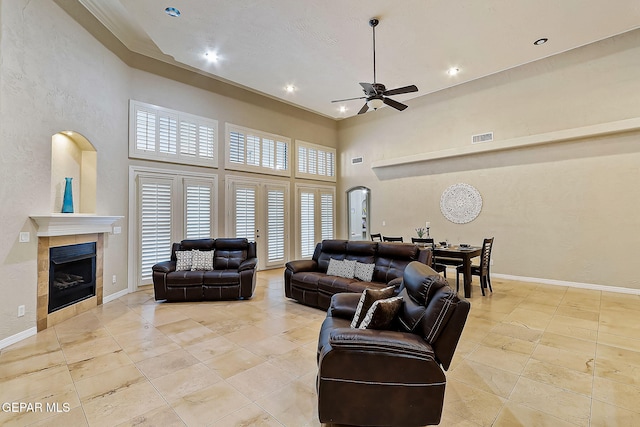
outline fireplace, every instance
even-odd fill
[[[49,294],[48,313],[51,313],[96,295],[96,242],[91,242],[50,248],[49,287]]]

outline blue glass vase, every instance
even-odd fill
[[[72,177],[65,177],[65,189],[64,193],[62,209],[61,213],[73,213],[74,211],[73,207],[72,184]]]

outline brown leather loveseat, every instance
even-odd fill
[[[343,292],[354,292],[361,293],[365,288],[380,289],[392,284],[399,286],[405,268],[411,261],[418,261],[424,264],[431,264],[431,249],[419,248],[413,244],[407,243],[336,240],[325,240],[317,244],[311,260],[299,260],[287,262],[284,274],[285,286],[285,295],[304,304],[325,309],[329,307],[332,295]],[[372,279],[368,281],[363,281],[356,278],[339,277],[326,274],[331,259],[340,260],[355,260],[364,264],[375,264]]]
[[[459,296],[437,272],[424,264],[413,262],[405,269],[400,294],[402,301],[396,320],[389,329],[384,330],[351,328],[350,323],[356,312],[361,295],[356,293],[343,293],[334,295],[326,318],[321,327],[318,346],[318,375],[317,382],[319,419],[321,423],[330,423],[365,426],[418,426],[439,424],[441,418],[446,382],[444,371],[449,368],[470,308],[469,302]]]
[[[179,243],[173,243],[170,260],[153,265],[153,281],[156,300],[181,301],[221,300],[231,299],[251,298],[255,289],[257,262],[255,242],[249,242],[244,238],[220,238],[216,239],[201,239],[183,240]],[[183,269],[179,268],[177,252],[188,253],[195,250],[211,256],[211,266],[192,270],[188,265]]]

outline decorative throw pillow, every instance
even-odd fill
[[[358,279],[364,281],[370,282],[372,280],[375,266],[375,264],[368,264],[357,262],[356,261],[354,277]]]
[[[399,296],[375,301],[367,313],[359,327],[359,329],[388,329],[399,311],[403,302],[403,298]]]
[[[393,285],[382,289],[365,289],[362,293],[353,318],[351,324],[351,328],[358,328],[368,311],[374,303],[376,301],[392,297],[394,293],[395,288]]]
[[[329,264],[327,271],[327,275],[337,276],[347,278],[354,278],[355,266],[357,261],[343,260],[338,260],[331,258]]]
[[[192,251],[190,250],[188,251],[175,251],[177,260],[176,265],[176,271],[188,271],[192,269]]]
[[[214,251],[201,251],[193,249],[192,252],[192,271],[207,270],[213,270],[213,255]]]

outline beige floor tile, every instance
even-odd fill
[[[574,393],[558,387],[532,380],[522,376],[518,381],[510,397],[510,401],[554,416],[571,423],[584,427],[589,426],[591,400],[589,397]]]
[[[516,374],[520,374],[526,365],[526,364],[530,356],[520,353],[479,345],[476,350],[467,357],[467,360],[478,362],[490,366],[498,366],[503,370]]]
[[[61,348],[54,328],[50,328],[26,339],[1,350],[0,355],[0,364],[13,362],[27,358],[39,356],[54,352],[60,350]]]
[[[575,307],[567,305],[562,305],[557,308],[556,314],[568,317],[572,317],[578,319],[592,321],[599,321],[599,310],[594,311],[582,308]]]
[[[614,426],[627,427],[636,426],[640,425],[640,413],[631,411],[593,399],[592,403],[591,422],[591,427],[610,427]]]
[[[310,350],[305,347],[299,347],[287,353],[269,359],[269,363],[281,369],[285,370],[294,377],[300,377],[308,374],[317,372],[316,351],[317,344],[314,341],[314,349]]]
[[[112,393],[108,393],[86,401],[83,405],[88,422],[90,426],[113,426],[167,404],[166,403],[151,384],[145,381],[126,387],[116,390]]]
[[[320,426],[317,409],[317,395],[314,386],[310,385],[307,377],[292,382],[279,390],[260,399],[256,403],[261,407],[274,416],[282,425],[291,427],[304,426]]]
[[[145,332],[134,337],[129,334],[117,335],[115,338],[132,361],[137,362],[148,359],[180,349],[179,345],[165,335],[153,328],[151,330],[144,328]]]
[[[448,378],[455,378],[456,380],[478,389],[489,392],[501,397],[507,398],[510,394],[518,379],[519,375],[498,368],[469,360],[465,360],[456,366],[455,369],[449,371]]]
[[[76,390],[82,402],[85,402],[111,394],[119,390],[124,389],[136,384],[142,383],[147,381],[143,374],[133,365],[128,365],[118,369],[90,377],[76,382]]]
[[[481,341],[481,344],[485,346],[514,352],[529,355],[533,353],[536,343],[534,342],[523,340],[500,334],[491,332]]]
[[[632,385],[620,383],[599,377],[594,377],[593,399],[595,399],[633,412],[640,413],[640,388]]]
[[[223,336],[230,341],[241,346],[264,339],[269,337],[275,335],[274,333],[264,330],[254,325],[251,325],[244,328],[227,334]]]
[[[636,364],[631,364],[626,361],[604,358],[606,357],[597,357],[595,365],[595,376],[608,379],[614,381],[640,387],[640,366]],[[638,363],[634,359],[633,363]]]
[[[532,356],[533,359],[546,363],[548,363],[582,372],[584,373],[593,374],[593,372],[595,361],[594,357],[584,354],[548,346],[540,344],[536,348]]]
[[[136,365],[144,374],[147,378],[152,379],[160,377],[169,374],[178,370],[198,363],[199,361],[184,349],[177,350],[137,362]]]
[[[505,323],[509,323],[514,325],[521,326],[531,329],[538,330],[545,330],[551,319],[552,315],[538,311],[520,308],[517,308],[503,320]]]
[[[543,333],[543,331],[528,328],[524,326],[520,325],[516,325],[508,323],[500,323],[491,330],[490,332],[499,334],[518,339],[532,342],[537,343],[541,337]]]
[[[596,346],[595,342],[579,339],[549,332],[545,332],[542,336],[539,343],[543,345],[586,355],[593,357],[595,356]]]
[[[593,381],[593,375],[589,373],[584,373],[548,363],[538,361],[534,359],[530,359],[521,376],[537,381],[548,384],[590,397],[591,396]]]
[[[63,365],[58,365],[28,374],[1,381],[0,394],[0,403],[9,402],[27,402],[32,398],[49,393],[58,393],[65,390],[67,386],[73,384],[68,368]]]
[[[249,399],[230,385],[223,381],[187,395],[170,403],[180,418],[189,426],[200,426],[215,425],[216,421],[246,406],[251,403]]]
[[[281,337],[296,344],[305,344],[311,342],[317,342],[320,328],[320,324],[315,324],[313,325],[304,326],[287,330],[280,334]]]
[[[595,342],[598,338],[597,325],[594,325],[596,329],[583,328],[579,326],[575,326],[575,324],[580,324],[581,320],[575,319],[569,322],[565,319],[572,319],[562,316],[554,316],[544,332],[549,332],[569,337]]]
[[[298,347],[299,345],[279,336],[273,336],[271,337],[244,345],[243,347],[255,354],[262,357],[267,358],[275,357],[289,352]]]
[[[219,334],[191,319],[179,321],[156,327],[158,330],[166,335],[180,346],[187,346],[217,337]]]
[[[28,358],[16,359],[10,362],[0,363],[0,380],[2,382],[28,374],[54,367],[64,365],[66,366],[66,361],[63,352],[60,350],[50,352],[36,355]]]
[[[226,381],[247,397],[252,401],[278,390],[293,381],[295,377],[290,371],[279,368],[267,361],[227,378]]]
[[[504,406],[492,427],[530,427],[534,426],[539,427],[575,427],[575,424],[570,423],[543,412],[521,405],[510,402]]]
[[[266,359],[242,348],[238,348],[221,355],[213,357],[205,362],[205,365],[212,369],[220,376],[225,379],[251,368],[264,362]]]
[[[167,401],[173,401],[199,390],[222,381],[222,378],[206,366],[200,363],[174,371],[161,377],[156,378],[151,381],[154,386]]]
[[[597,351],[596,355],[598,359],[603,358],[613,361],[624,363],[630,363],[636,365],[640,367],[640,351],[629,350],[629,349],[613,346],[598,344],[597,347]]]
[[[114,352],[106,354],[71,364],[68,367],[74,381],[76,381],[96,375],[122,367],[126,365],[132,365],[133,362],[122,349]]]
[[[634,351],[640,353],[640,336],[635,339],[631,338],[614,335],[603,332],[598,332],[598,345],[607,345],[613,347],[617,347],[623,349]]]
[[[246,427],[250,426],[263,427],[282,427],[282,424],[267,412],[254,403],[252,403],[220,419],[215,421],[215,427]]]
[[[78,407],[71,409],[67,412],[65,407],[60,407],[55,409],[62,412],[56,413],[49,417],[43,420],[29,425],[31,427],[61,426],[66,426],[81,427],[88,426],[88,424],[82,408]]]
[[[220,336],[195,344],[183,347],[200,361],[206,361],[217,356],[223,355],[236,349],[240,348],[239,346],[223,336]]]
[[[72,364],[77,362],[84,361],[106,354],[112,353],[121,350],[120,345],[110,336],[107,337],[99,338],[89,341],[80,343],[74,343],[62,346],[62,350],[68,363]]]
[[[471,420],[481,426],[491,426],[505,402],[505,400],[497,395],[480,390],[460,382],[454,379],[447,380],[443,412],[443,416],[456,422],[463,420]]]
[[[186,425],[169,405],[165,405],[132,418],[118,425],[117,427],[184,427]]]

